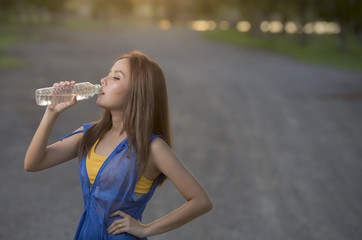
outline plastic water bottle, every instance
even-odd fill
[[[98,84],[94,84],[87,82],[81,82],[83,83],[78,83],[74,85],[63,87],[52,87],[37,89],[35,92],[36,103],[41,106],[53,105],[58,103],[67,102],[72,100],[73,96],[76,96],[76,99],[79,100],[88,99],[97,94],[101,93],[101,86]]]

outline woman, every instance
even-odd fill
[[[85,124],[77,130],[51,145],[47,146],[49,137],[57,117],[65,110],[76,104],[75,96],[71,101],[48,106],[25,156],[24,167],[26,171],[40,171],[68,161],[78,156],[80,160],[79,167],[84,204],[84,211],[78,226],[75,239],[138,239],[166,232],[175,229],[212,209],[212,203],[206,192],[193,175],[182,163],[171,149],[171,135],[167,93],[164,75],[158,64],[140,52],[136,51],[120,57],[111,68],[109,74],[101,80],[102,91],[98,96],[97,105],[103,108],[103,114],[100,120],[95,123]],[[186,200],[185,204],[167,215],[148,224],[144,224],[140,221],[145,207],[155,190],[166,178],[170,180]],[[59,87],[72,85],[76,82],[62,82],[53,86]]]

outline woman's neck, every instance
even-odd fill
[[[112,131],[114,133],[118,133],[120,135],[124,134],[125,129],[124,128],[124,116],[123,112],[111,112],[112,118],[112,128],[109,130]]]

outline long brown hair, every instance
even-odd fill
[[[115,60],[128,59],[130,70],[130,84],[125,102],[124,117],[124,126],[128,139],[129,149],[134,149],[137,154],[137,165],[139,178],[143,173],[146,166],[150,150],[149,145],[151,134],[161,135],[167,144],[172,148],[172,141],[169,112],[169,108],[167,91],[165,78],[163,72],[157,63],[139,51],[134,51]],[[112,117],[110,111],[105,109],[100,120],[90,127],[85,133],[79,147],[79,158],[85,156],[90,150],[97,140],[103,136],[112,126]]]

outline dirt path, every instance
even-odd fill
[[[49,86],[56,81],[70,80],[98,82],[100,78],[106,74],[114,59],[120,55],[134,49],[142,50],[161,64],[167,78],[173,123],[175,151],[191,169],[210,193],[215,205],[212,212],[177,230],[149,239],[164,239],[181,240],[188,239],[269,240],[292,239],[300,240],[339,239],[362,239],[362,74],[349,71],[299,62],[285,56],[202,40],[198,33],[182,29],[167,31],[148,28],[135,30],[127,29],[78,32],[62,30],[55,30],[36,33],[40,40],[33,42],[19,44],[9,49],[8,54],[24,59],[28,64],[23,68],[0,70],[2,84],[0,98],[2,116],[1,121],[1,160],[0,180],[3,184],[0,190],[0,239],[72,239],[83,208],[76,160],[39,173],[26,173],[23,169],[23,158],[28,144],[41,118],[44,109],[35,105],[34,92],[36,88]],[[52,136],[52,142],[79,127],[82,123],[96,120],[101,113],[92,100],[78,104],[59,118]],[[143,221],[147,223],[173,210],[183,203],[182,197],[167,183],[157,191],[145,212]]]

